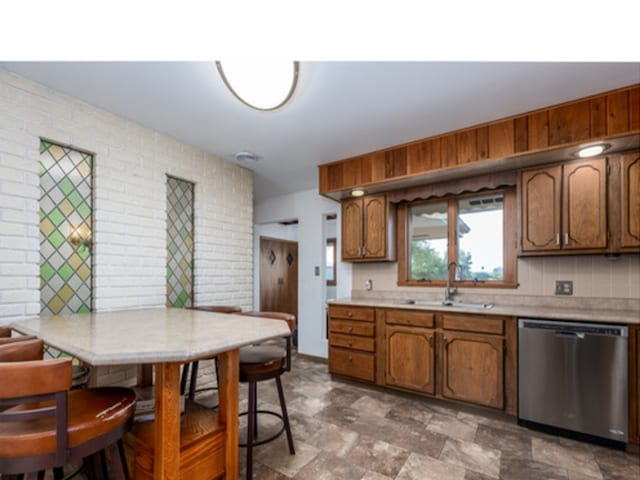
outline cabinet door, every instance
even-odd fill
[[[341,242],[342,246],[342,260],[344,261],[362,258],[363,234],[363,199],[350,199],[342,202],[342,226],[341,230],[342,234]]]
[[[562,178],[560,165],[548,168],[526,171],[522,172],[522,206],[522,251],[541,251],[558,250],[560,246],[561,183]]]
[[[622,165],[622,219],[621,245],[623,248],[628,247],[640,247],[640,155],[634,153],[623,156]]]
[[[607,248],[607,164],[606,157],[587,161],[575,162],[563,165],[563,249],[578,249]]]
[[[385,330],[386,344],[386,372],[385,379],[387,385],[395,386],[425,393],[433,394],[435,385],[434,378],[434,331],[430,329],[398,326],[387,326]]]
[[[443,337],[443,389],[442,393],[444,397],[500,409],[504,409],[504,346],[502,337],[477,334],[452,333],[446,332]]]
[[[388,223],[386,195],[371,195],[364,198],[364,223],[363,227],[364,235],[364,254],[365,258],[385,258],[387,254],[387,227]]]

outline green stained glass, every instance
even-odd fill
[[[74,273],[74,271],[72,267],[67,263],[65,263],[59,268],[58,273],[62,278],[67,283]]]
[[[167,184],[167,306],[172,306],[180,308],[191,305],[193,286],[193,218],[194,185],[192,183],[170,177],[167,177]]]
[[[59,181],[58,186],[67,197],[71,192],[72,192],[76,189],[75,188],[73,184],[69,178],[68,177],[64,177]]]
[[[53,246],[57,249],[59,249],[61,245],[65,244],[65,237],[57,230],[55,230],[48,238],[48,239]]]
[[[83,203],[83,199],[81,195],[80,195],[76,189],[69,194],[67,198],[75,208],[77,208]]]
[[[46,282],[48,282],[55,273],[55,271],[51,265],[47,262],[46,262],[41,265],[40,270],[40,275],[42,279]]]
[[[49,212],[48,216],[51,221],[56,227],[60,225],[65,219],[65,217],[63,213],[56,207],[50,212]]]
[[[91,251],[92,207],[91,175],[92,155],[41,140],[39,169],[40,179],[40,224],[41,264],[40,273],[41,287],[40,294],[41,313],[48,314],[83,312],[91,311],[91,268],[92,264]],[[66,238],[75,228],[81,236],[79,247],[74,247]]]

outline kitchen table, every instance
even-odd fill
[[[180,367],[183,363],[216,355],[219,359],[219,371],[220,383],[218,420],[225,428],[225,479],[236,479],[238,470],[238,349],[243,346],[273,338],[291,335],[285,321],[183,309],[147,309],[60,315],[47,317],[43,316],[16,321],[10,325],[17,331],[41,338],[44,342],[93,366],[136,364],[151,364],[155,366],[155,395],[154,480],[175,480],[180,478]]]

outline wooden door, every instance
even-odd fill
[[[387,206],[386,195],[381,195],[371,195],[364,198],[363,211],[364,225],[363,223],[364,251],[364,258],[385,258],[387,254]]]
[[[622,161],[622,187],[621,192],[622,196],[621,243],[622,247],[640,247],[640,154],[636,153],[624,155]]]
[[[521,228],[522,234],[522,251],[543,251],[556,250],[560,249],[561,209],[561,182],[562,178],[560,166],[539,169],[522,172],[522,224]]]
[[[362,258],[363,234],[363,198],[346,200],[342,202],[342,225],[341,229],[342,235],[341,241],[342,247],[342,261],[358,259]]]
[[[290,313],[298,317],[298,246],[297,242],[265,237],[260,237],[260,310]]]
[[[607,162],[606,158],[600,158],[566,164],[563,167],[563,249],[579,249],[606,248],[607,244]]]
[[[386,348],[386,358],[385,381],[387,385],[395,386],[434,395],[435,388],[434,373],[434,330],[429,329],[401,326],[385,326]]]
[[[453,333],[447,332],[443,337],[443,359],[442,370],[443,380],[442,393],[444,397],[500,409],[504,409],[504,342],[503,337],[479,334]]]

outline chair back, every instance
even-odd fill
[[[34,336],[17,336],[15,337],[0,337],[0,346],[12,343],[21,342],[28,340],[32,340],[38,338]]]
[[[67,409],[67,393],[71,386],[71,359],[53,359],[46,360],[8,362],[0,363],[0,376],[3,380],[3,387],[0,391],[0,429],[3,423],[21,422],[51,417],[55,418],[56,432],[56,451],[50,455],[55,464],[64,465],[66,459],[68,442],[67,433],[68,414]],[[0,470],[2,467],[2,459],[0,459]],[[8,409],[6,407],[17,407]]]
[[[28,340],[0,345],[0,362],[12,362],[29,361],[42,360],[44,344],[42,340],[33,338]]]
[[[282,320],[287,322],[291,333],[296,329],[296,317],[292,314],[280,312],[262,311],[246,311],[239,314],[245,316],[258,317],[267,319]],[[291,361],[292,339],[291,335],[285,336],[286,348],[286,360],[282,370],[287,371],[291,371]],[[244,348],[250,348],[249,346]]]

